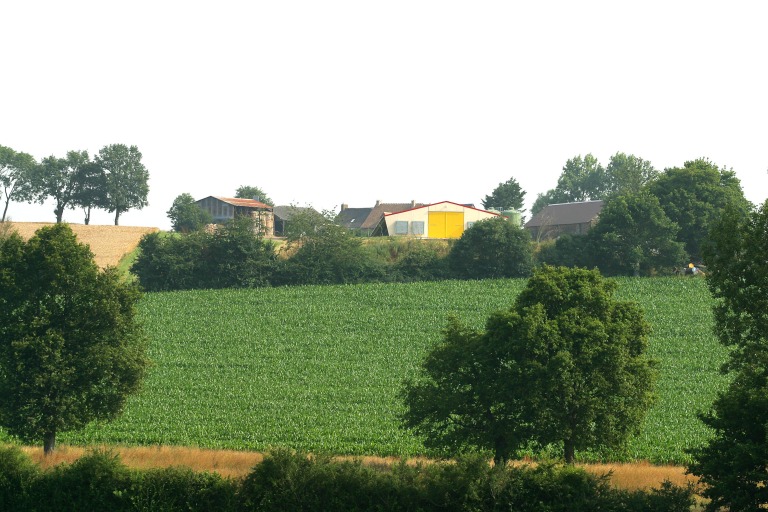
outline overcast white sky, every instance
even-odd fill
[[[312,205],[319,209],[371,206],[375,201],[479,203],[500,183],[514,176],[526,192],[527,209],[539,193],[553,188],[567,159],[592,152],[604,166],[619,151],[649,159],[659,171],[702,156],[737,172],[749,200],[758,203],[768,198],[768,39],[762,2],[666,1],[366,1],[66,1],[5,0],[1,5],[0,143],[38,158],[65,155],[68,150],[87,150],[92,154],[112,142],[138,146],[150,175],[149,207],[122,215],[120,224],[170,228],[166,212],[178,194],[233,196],[238,185],[259,185],[278,204]],[[8,214],[15,221],[54,221],[53,206],[12,203]],[[112,214],[96,212],[92,224],[112,224]],[[80,210],[69,210],[64,220],[82,223]]]

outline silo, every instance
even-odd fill
[[[504,216],[508,218],[509,222],[513,223],[517,226],[522,226],[522,216],[521,212],[514,210],[505,210],[500,213]]]

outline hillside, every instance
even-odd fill
[[[158,231],[158,228],[148,227],[69,224],[80,242],[89,245],[97,264],[102,268],[109,265],[116,266],[124,256],[134,250],[144,234]],[[52,223],[13,222],[12,226],[25,240],[33,236],[36,231],[42,227],[52,225]]]

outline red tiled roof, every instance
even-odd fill
[[[231,198],[216,196],[210,196],[221,201],[237,207],[245,207],[267,209],[272,209],[273,207],[269,205],[253,199],[239,198]]]

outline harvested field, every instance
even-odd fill
[[[158,231],[158,228],[148,227],[68,224],[80,242],[89,245],[97,264],[103,268],[110,265],[116,266],[125,255],[133,251],[144,234]],[[52,223],[13,222],[11,227],[25,239],[32,237],[36,231],[42,227],[52,225]]]

